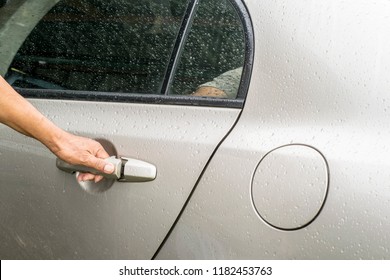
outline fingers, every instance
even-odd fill
[[[95,154],[91,154],[90,159],[90,163],[89,161],[90,166],[98,170],[103,173],[110,174],[114,172],[114,165],[103,160],[109,157],[109,155],[99,143],[96,142],[99,146],[96,150]]]
[[[108,158],[110,156],[100,144],[101,143],[98,143],[100,147],[101,148],[98,148],[95,155],[97,156],[95,157],[102,158]]]
[[[95,179],[96,175],[88,173],[80,173],[79,175],[78,173],[77,180],[80,182],[89,181],[93,181]]]
[[[78,136],[68,133],[66,133],[65,136],[59,138],[59,142],[56,149],[53,149],[52,152],[56,154],[60,158],[65,161],[71,164],[77,165],[81,165],[89,167],[97,170],[102,173],[109,174],[113,173],[116,170],[113,164],[105,161],[104,159],[109,158],[109,154],[108,154],[100,143],[96,141],[91,139]],[[99,182],[104,178],[102,176],[98,176],[93,174],[82,173],[76,178],[80,181],[92,181]]]
[[[115,169],[114,165],[111,163],[106,162],[103,158],[108,158],[109,156],[107,152],[103,149],[99,149],[96,153],[96,155],[94,155],[90,154],[87,161],[83,164],[85,165],[93,168],[99,171],[104,173],[109,174],[113,173]],[[80,173],[77,178],[78,181],[93,181],[96,183],[100,182],[104,177],[100,175],[96,175],[88,173]]]
[[[86,165],[88,165],[93,168],[107,174],[109,174],[113,173],[115,168],[113,164],[111,163],[109,163],[102,159],[92,156],[91,155],[90,160]]]
[[[96,175],[94,179],[94,182],[97,183],[104,179],[104,177],[100,175]]]
[[[84,144],[77,147],[81,149],[77,155],[83,155],[77,160],[81,161],[81,164],[90,167],[99,171],[103,173],[110,174],[114,172],[114,165],[105,161],[104,159],[109,158],[109,155],[101,145],[101,144],[95,141],[95,140],[83,138],[78,138],[84,140],[85,140]]]
[[[100,182],[104,177],[100,175],[96,175],[89,173],[80,173],[77,175],[77,179],[79,182],[86,181],[94,181],[96,183]]]
[[[93,182],[97,183],[104,179],[104,177],[100,175],[96,175],[88,173],[79,173],[77,177],[78,182],[95,181]]]
[[[88,160],[83,164],[90,167],[91,167],[101,172],[108,174],[110,174],[114,172],[115,168],[113,164],[105,161],[104,159],[98,158],[92,155],[90,155]],[[77,178],[78,181],[93,181],[96,183],[100,182],[104,177],[100,175],[96,175],[88,173],[80,173]]]

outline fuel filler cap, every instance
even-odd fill
[[[295,230],[303,228],[313,222],[320,212],[324,205],[328,193],[329,171],[328,165],[324,156],[316,149],[310,146],[298,144],[293,144],[280,147],[271,151],[264,156],[259,163],[254,173],[251,192],[253,204],[260,218],[265,222],[271,226],[283,230]]]

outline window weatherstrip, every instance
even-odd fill
[[[254,31],[251,17],[247,7],[242,0],[229,0],[233,6],[236,10],[238,15],[240,18],[243,25],[244,30],[245,42],[245,61],[243,67],[243,71],[241,76],[241,80],[238,91],[237,98],[238,99],[246,100],[246,98],[249,88],[251,77],[254,61],[254,48],[255,48],[254,44],[255,40],[254,35]]]
[[[161,105],[198,106],[217,107],[240,109],[243,108],[244,100],[235,99],[208,98],[193,96],[174,96],[170,95],[166,96],[158,94],[138,94],[103,92],[80,91],[64,90],[29,89],[20,88],[16,88],[19,93],[26,98],[45,99],[70,100],[79,101],[102,102],[134,103]]]
[[[177,37],[172,53],[165,75],[164,81],[160,92],[166,96],[169,94],[169,90],[173,82],[174,76],[176,72],[179,63],[180,57],[185,45],[186,40],[189,34],[190,28],[192,24],[199,2],[199,0],[190,0],[179,31]]]

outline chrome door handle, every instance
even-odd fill
[[[121,158],[111,157],[104,160],[111,163],[114,165],[114,172],[111,174],[106,174],[99,171],[98,170],[80,165],[73,165],[69,164],[62,160],[57,158],[56,163],[57,168],[61,170],[69,173],[82,172],[95,174],[104,176],[105,178],[109,178],[117,180],[121,182],[145,182],[152,181],[156,178],[157,174],[157,170],[154,165],[140,160],[122,157]]]

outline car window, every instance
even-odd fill
[[[184,96],[212,97],[216,103],[215,97],[232,99],[236,98],[240,83],[248,47],[247,34],[238,10],[244,10],[238,0],[39,0],[13,0],[0,10],[0,74],[5,76],[9,83],[18,88],[28,97],[78,99],[84,100],[127,101],[127,96],[134,96],[136,102],[145,102],[146,99],[138,99],[139,94],[159,95],[166,100],[176,100]],[[165,102],[161,99],[150,99],[146,102]],[[23,91],[40,88],[40,91]],[[87,94],[90,92],[99,92],[99,94]]]
[[[171,54],[186,6],[186,1],[176,0],[165,1],[145,0],[140,1],[120,0],[68,0],[58,2],[39,22],[31,32],[22,45],[15,56],[7,72],[6,77],[14,86],[25,88],[65,89],[85,91],[119,92],[158,93],[162,83],[169,58]],[[30,11],[30,16],[34,16],[34,11]]]
[[[235,98],[237,94],[245,57],[245,37],[242,23],[230,0],[200,0],[198,9],[192,25],[191,31],[186,42],[172,86],[170,93],[173,95],[192,94],[203,96],[229,98]],[[200,91],[201,86],[210,89]]]

